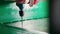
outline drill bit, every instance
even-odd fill
[[[21,25],[23,29],[23,18],[24,14],[23,11],[19,11],[19,12],[21,19]],[[23,34],[23,30],[22,33]]]

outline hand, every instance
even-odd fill
[[[39,2],[39,0],[29,0],[28,5],[29,3],[30,8],[31,7]]]

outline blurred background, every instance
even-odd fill
[[[34,7],[29,7],[29,5],[28,4],[24,4],[24,11],[23,24],[23,28],[22,30],[22,25],[21,18],[19,15],[19,9],[16,5],[16,2],[13,2],[16,0],[1,0],[0,3],[0,24],[1,28],[0,26],[0,32],[3,34],[6,33],[4,34],[10,34],[8,33],[13,34],[17,34],[17,32],[21,32],[19,30],[23,31],[21,30],[25,31],[23,30],[24,29],[25,29],[29,31],[32,30],[37,31],[41,32],[40,31],[48,33],[49,30],[48,29],[49,25],[48,27],[49,23],[49,15],[48,8],[49,10],[48,5],[48,0],[40,0],[38,4],[33,6]],[[4,33],[3,33],[3,32],[4,32]]]

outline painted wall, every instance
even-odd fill
[[[5,3],[1,2],[0,3],[0,23],[5,23],[3,22],[7,23],[5,22],[11,22],[21,20],[19,14],[19,8],[17,7],[15,2],[3,2]],[[29,7],[29,5],[28,4],[24,4],[24,18],[23,16],[24,20],[27,19],[32,19],[39,18],[43,18],[48,17],[48,2],[45,0],[41,0],[38,4],[33,6],[34,7]]]

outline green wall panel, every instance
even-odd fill
[[[15,2],[4,2],[3,4],[3,0],[1,3],[0,1],[0,23],[4,23],[5,21],[5,23],[10,22],[21,20],[21,17],[19,15],[19,8],[17,7]],[[25,4],[24,7],[24,15],[23,19],[30,19],[39,18],[43,18],[48,17],[48,1],[46,0],[41,0],[38,4],[33,7],[29,7],[28,4]]]

